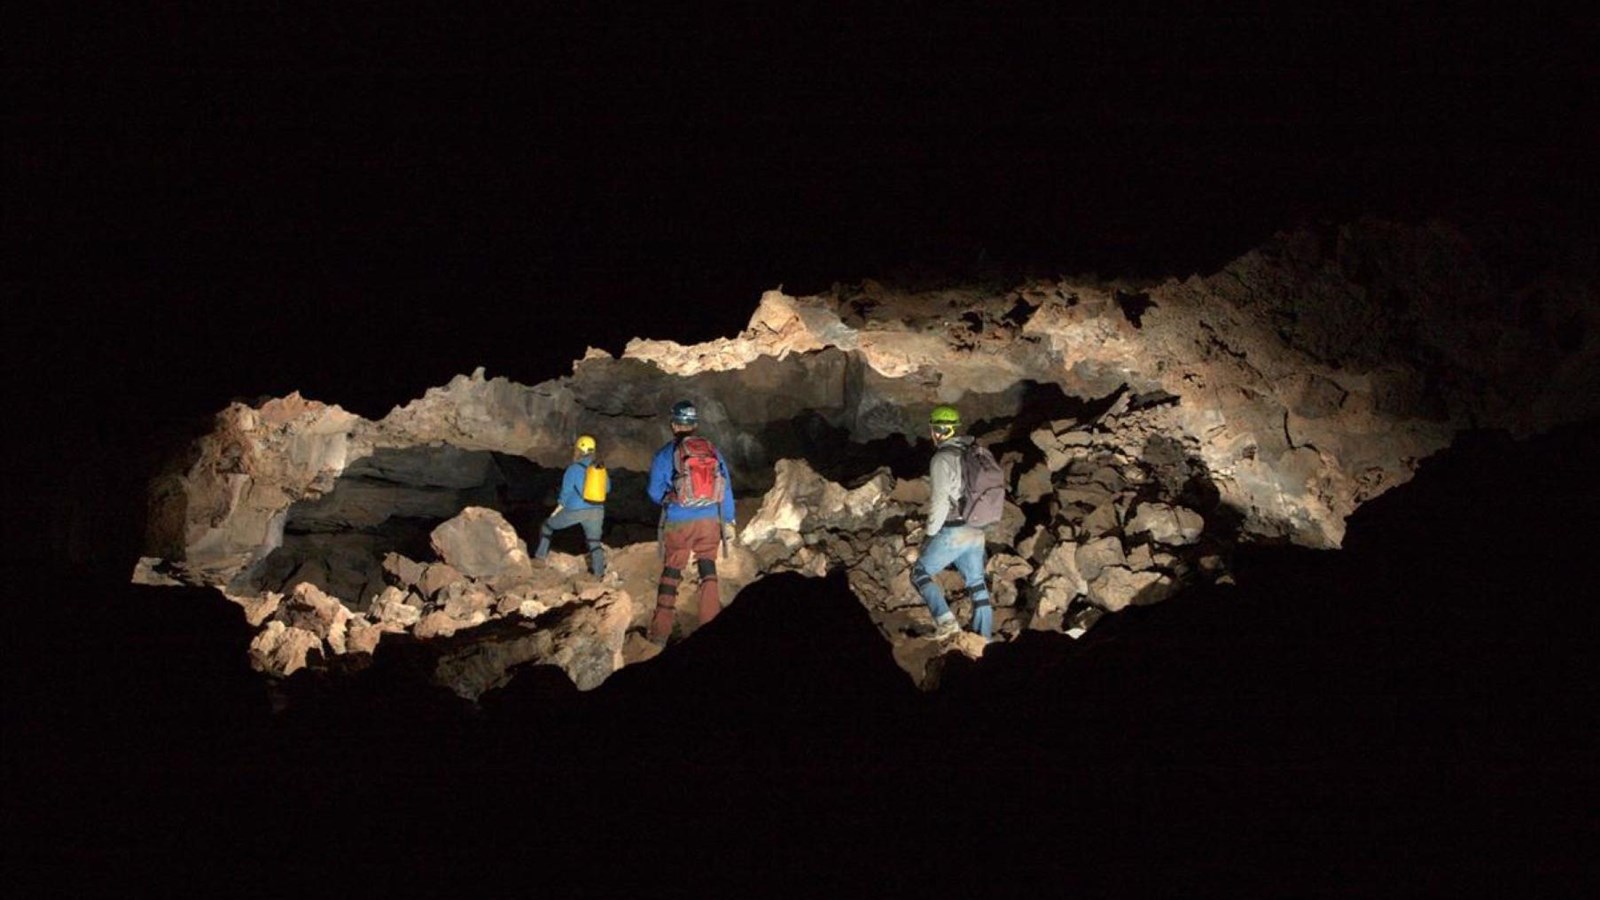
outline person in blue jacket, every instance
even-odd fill
[[[589,552],[591,571],[596,578],[605,574],[605,558],[601,538],[604,516],[604,502],[592,502],[584,498],[584,483],[590,467],[595,464],[596,442],[592,436],[585,434],[577,438],[574,448],[574,461],[565,470],[556,508],[541,526],[539,542],[535,554],[535,559],[544,560],[548,554],[553,532],[576,525],[582,527]],[[607,472],[605,493],[609,496],[610,480]]]
[[[672,630],[679,583],[692,554],[695,558],[699,578],[698,593],[699,625],[704,626],[720,612],[721,605],[716,566],[717,552],[735,537],[735,507],[727,465],[712,443],[697,433],[698,413],[691,401],[677,402],[670,413],[673,438],[653,456],[647,489],[650,500],[662,507],[660,538],[663,568],[649,634],[651,641],[664,645]]]

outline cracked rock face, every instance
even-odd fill
[[[643,493],[651,455],[670,438],[666,410],[689,397],[731,468],[741,531],[718,566],[724,604],[768,572],[824,573],[842,567],[896,660],[920,686],[933,687],[948,654],[982,655],[984,642],[972,634],[936,643],[909,577],[928,497],[925,419],[933,404],[952,403],[1008,474],[1007,514],[987,535],[997,639],[1034,629],[1080,635],[1104,614],[1170,597],[1198,580],[1226,579],[1230,548],[1257,540],[1337,549],[1348,517],[1360,504],[1409,479],[1418,464],[1466,427],[1500,427],[1521,435],[1597,414],[1594,273],[1581,267],[1544,272],[1527,284],[1493,270],[1466,238],[1446,226],[1410,227],[1367,221],[1335,231],[1285,234],[1213,275],[1142,286],[1063,279],[1022,283],[1008,290],[952,289],[904,295],[871,283],[808,298],[767,291],[741,335],[692,346],[636,338],[618,358],[592,349],[569,376],[529,387],[475,371],[373,421],[298,395],[224,409],[184,470],[152,482],[149,551],[133,573],[139,583],[213,585],[260,631],[248,649],[253,666],[274,678],[371,656],[387,640],[411,640],[435,650],[437,680],[468,699],[507,682],[519,665],[558,665],[581,689],[659,651],[639,636],[655,603],[657,513]],[[552,508],[573,435],[595,435],[614,479],[605,528],[607,578],[589,576],[581,542],[561,533],[547,562],[530,561],[527,543]],[[695,630],[692,566],[680,595],[679,634]],[[961,618],[971,614],[954,572],[939,576]]]

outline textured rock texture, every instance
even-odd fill
[[[569,376],[529,387],[474,371],[374,421],[298,395],[222,410],[184,473],[153,482],[148,552],[134,569],[138,582],[215,585],[261,630],[249,650],[254,666],[277,677],[378,650],[381,635],[402,635],[438,649],[437,679],[468,698],[503,683],[517,665],[558,665],[583,689],[656,650],[635,638],[654,603],[656,514],[642,492],[650,455],[670,437],[665,410],[689,396],[732,469],[742,531],[720,566],[725,604],[749,581],[780,570],[820,574],[841,566],[901,665],[920,685],[933,687],[946,654],[984,652],[975,636],[935,643],[908,577],[927,497],[924,420],[931,405],[952,402],[1009,473],[1012,504],[990,534],[990,575],[1000,640],[1030,628],[1081,634],[1103,614],[1169,597],[1196,579],[1226,578],[1230,547],[1255,540],[1337,549],[1348,517],[1360,504],[1401,483],[1465,427],[1498,427],[1523,435],[1598,412],[1594,255],[1552,255],[1538,268],[1497,265],[1495,254],[1450,227],[1364,222],[1342,228],[1284,234],[1212,275],[1148,284],[1053,278],[1001,288],[898,293],[871,282],[805,298],[767,291],[742,334],[692,346],[637,338],[617,357],[592,349]],[[595,434],[614,475],[606,532],[609,576],[593,580],[573,544],[536,566],[525,544],[550,508],[573,434]],[[681,602],[680,633],[693,632],[692,568]],[[967,609],[952,572],[945,583],[961,616]]]

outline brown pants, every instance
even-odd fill
[[[679,583],[692,554],[698,560],[699,574],[698,598],[699,624],[703,627],[721,611],[719,585],[714,567],[721,541],[721,528],[718,518],[708,518],[666,524],[662,534],[664,566],[658,590],[657,604],[650,629],[650,638],[657,640],[664,639],[671,634]]]

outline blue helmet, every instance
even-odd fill
[[[698,419],[697,410],[691,400],[681,400],[672,407],[671,422],[676,425],[697,425]]]

